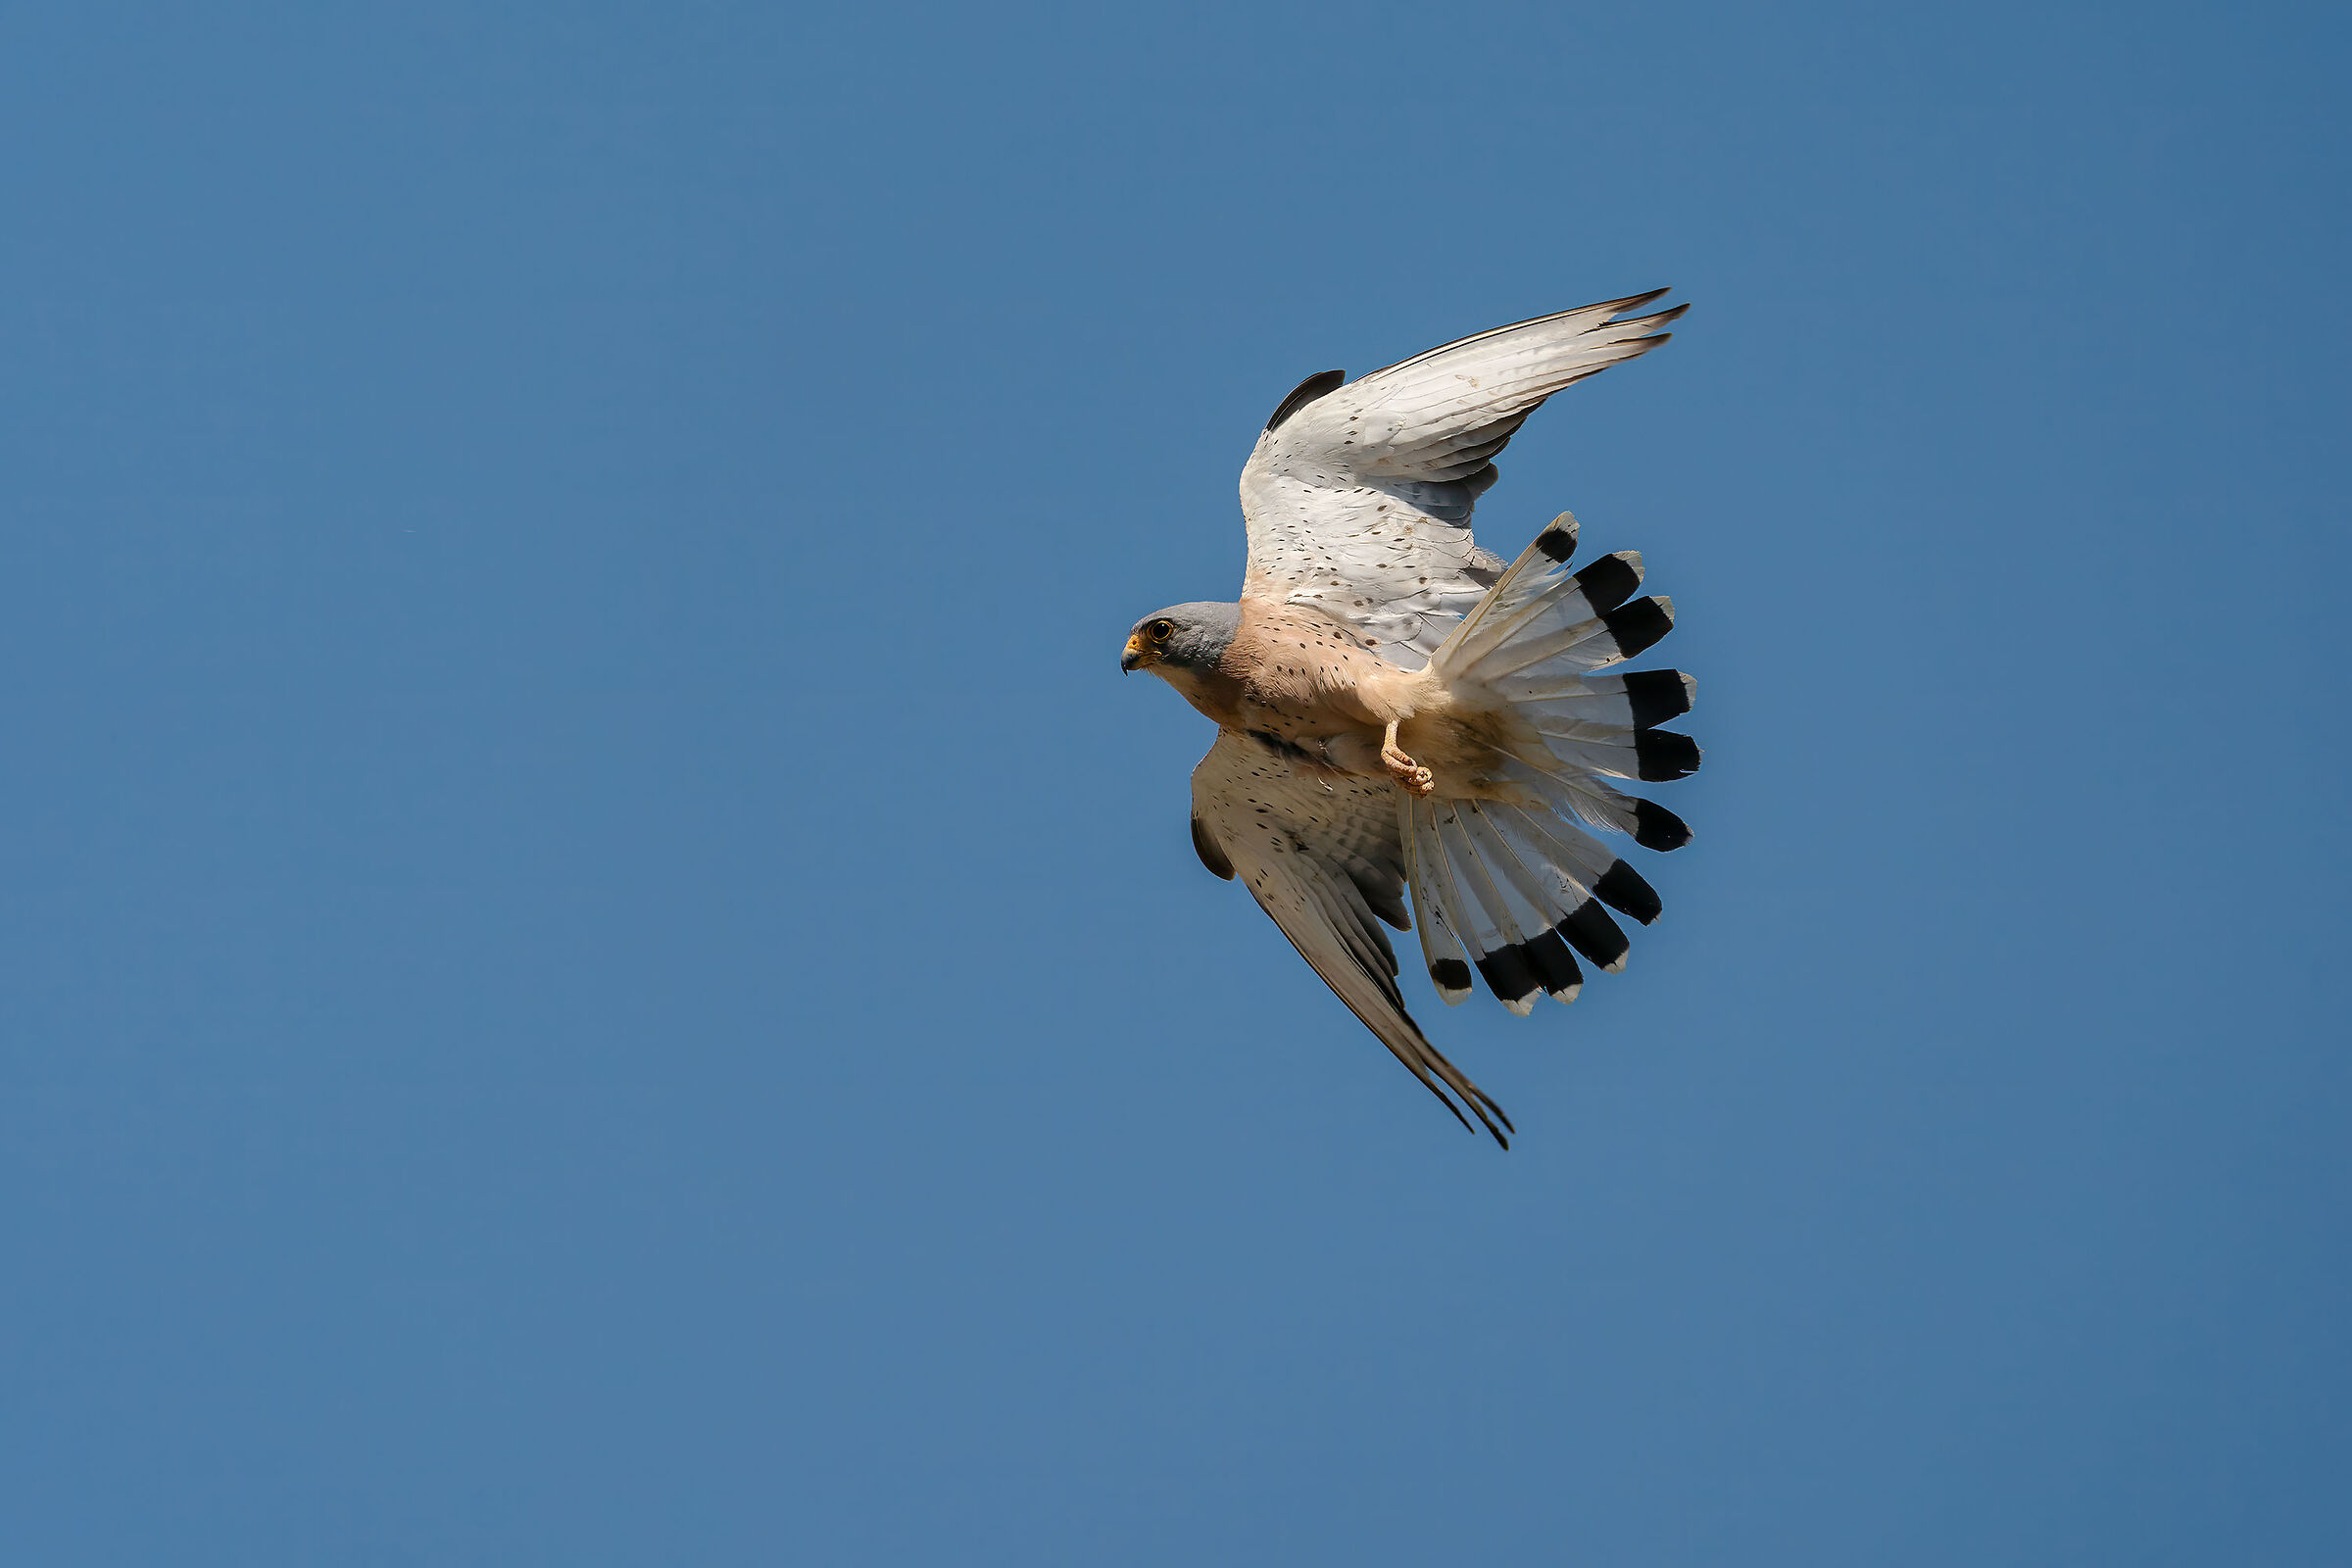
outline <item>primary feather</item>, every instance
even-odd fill
[[[1240,490],[1250,545],[1246,593],[1316,607],[1352,628],[1394,663],[1416,669],[1494,581],[1504,564],[1476,546],[1468,523],[1477,499],[1497,477],[1491,460],[1546,398],[1579,380],[1657,347],[1672,335],[1661,330],[1688,307],[1637,317],[1623,315],[1663,297],[1661,289],[1516,323],[1448,344],[1345,384],[1327,384],[1336,371],[1308,379],[1279,409],[1243,470]]]

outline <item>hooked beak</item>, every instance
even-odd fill
[[[1140,636],[1131,634],[1126,643],[1120,662],[1122,672],[1133,672],[1143,667],[1150,660]]]

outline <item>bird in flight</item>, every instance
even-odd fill
[[[1308,376],[1277,406],[1240,477],[1249,555],[1239,602],[1173,605],[1137,620],[1126,639],[1121,669],[1157,674],[1219,727],[1192,779],[1192,841],[1200,859],[1219,878],[1240,879],[1320,978],[1466,1128],[1471,1114],[1506,1149],[1511,1123],[1497,1104],[1433,1046],[1405,1009],[1387,925],[1417,931],[1428,973],[1447,1005],[1469,997],[1473,973],[1514,1014],[1530,1014],[1540,994],[1569,1004],[1582,988],[1579,960],[1621,972],[1629,943],[1609,909],[1647,925],[1661,909],[1650,884],[1587,829],[1624,835],[1651,851],[1680,849],[1691,834],[1672,811],[1618,791],[1610,779],[1676,780],[1696,769],[1700,751],[1690,737],[1657,726],[1690,709],[1694,682],[1679,670],[1613,670],[1671,630],[1671,601],[1640,596],[1642,557],[1623,551],[1571,570],[1578,524],[1563,513],[1509,565],[1473,542],[1471,510],[1498,475],[1492,460],[1539,406],[1562,388],[1661,345],[1686,305],[1640,316],[1665,289],[1494,328],[1350,381],[1339,369]]]

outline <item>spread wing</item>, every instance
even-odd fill
[[[1669,291],[1660,289],[1494,329],[1433,350],[1348,383],[1338,370],[1308,378],[1280,405],[1243,471],[1240,489],[1250,544],[1244,596],[1311,605],[1346,622],[1392,662],[1417,669],[1500,571],[1503,563],[1476,546],[1469,523],[1475,501],[1497,477],[1492,460],[1543,401],[1564,387],[1668,341],[1662,328],[1688,307],[1627,318]]]
[[[1388,781],[1349,777],[1300,765],[1264,742],[1225,729],[1193,773],[1193,836],[1203,864],[1222,878],[1239,877],[1298,952],[1348,1007],[1460,1120],[1463,1105],[1507,1149],[1508,1117],[1473,1082],[1433,1047],[1406,1011],[1396,982],[1397,960],[1381,921],[1404,930],[1405,860],[1397,793]]]

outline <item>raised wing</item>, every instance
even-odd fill
[[[1469,525],[1474,503],[1497,478],[1492,460],[1538,406],[1555,391],[1668,341],[1663,330],[1687,306],[1636,318],[1624,314],[1663,297],[1663,289],[1504,326],[1435,349],[1348,383],[1338,370],[1308,378],[1280,405],[1243,471],[1240,488],[1250,546],[1244,596],[1315,606],[1343,621],[1392,662],[1417,669],[1501,570],[1502,562],[1477,547]]]
[[[1228,730],[1221,733],[1193,774],[1193,832],[1196,848],[1209,870],[1224,878],[1239,877],[1302,956],[1360,1019],[1467,1127],[1464,1106],[1506,1148],[1510,1119],[1473,1082],[1433,1047],[1406,1011],[1396,982],[1397,960],[1381,921],[1405,930],[1403,845],[1397,792],[1389,783],[1305,768],[1258,740]]]

